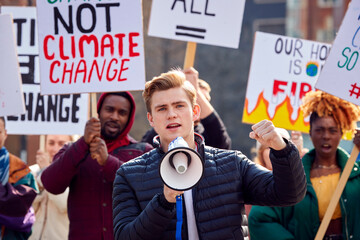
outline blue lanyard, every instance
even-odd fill
[[[183,196],[180,195],[176,196],[176,214],[177,218],[176,231],[176,240],[181,240],[181,233],[183,220],[182,205],[182,197]]]

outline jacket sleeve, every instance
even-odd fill
[[[116,157],[110,154],[109,153],[106,163],[102,168],[101,166],[101,171],[103,174],[105,179],[109,182],[113,182],[115,178],[116,172],[119,168],[124,162],[120,160]]]
[[[89,146],[85,142],[83,136],[79,140],[74,143],[64,145],[63,147],[54,157],[53,163],[44,170],[41,175],[41,181],[45,189],[49,192],[53,194],[58,194],[63,193],[70,184],[73,178],[76,174],[80,163],[85,160],[89,153]]]
[[[167,229],[167,227],[176,213],[175,204],[172,209],[167,209],[160,205],[160,194],[155,195],[142,212],[133,191],[124,177],[122,168],[120,168],[115,178],[113,193],[113,217],[114,233],[115,239],[133,240],[138,239],[146,240],[147,239],[151,240],[160,238],[161,234]]]
[[[31,231],[32,225],[34,224],[35,220],[35,215],[34,211],[32,207],[30,207],[26,215],[19,217],[13,217],[2,215],[0,213],[0,226],[4,226],[7,228],[17,231],[23,232],[27,232]]]
[[[249,216],[249,224],[250,236],[251,240],[261,240],[265,239],[270,240],[296,240],[292,233],[287,230],[281,223],[281,216],[285,216],[284,215],[281,208],[270,207],[252,206]]]
[[[0,214],[11,217],[22,217],[26,215],[34,200],[37,194],[37,189],[34,177],[30,172],[13,185],[9,183],[5,185],[0,184]]]
[[[66,188],[66,189],[63,193],[56,195],[49,193],[48,192],[48,196],[49,200],[53,202],[59,211],[59,212],[64,213],[68,212],[67,211],[67,201],[69,192],[69,188]]]
[[[205,140],[206,145],[218,148],[225,149],[231,149],[231,139],[222,120],[216,111],[215,111],[205,118],[201,120],[201,124],[203,125],[204,129],[203,136]]]
[[[245,203],[253,205],[280,206],[290,206],[299,202],[304,198],[306,191],[306,179],[303,166],[299,156],[299,153],[295,145],[285,139],[286,143],[286,147],[282,150],[278,151],[271,149],[270,156],[273,168],[272,172],[259,165],[255,164],[250,161],[244,161],[240,164],[247,165],[242,167],[241,168],[243,178],[244,194]]]

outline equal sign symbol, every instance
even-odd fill
[[[204,39],[205,37],[206,29],[202,29],[198,28],[189,27],[177,25],[175,34],[181,36],[186,36],[195,38]]]

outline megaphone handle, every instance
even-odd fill
[[[182,204],[182,197],[181,195],[177,195],[176,198],[176,214],[177,218],[176,231],[176,240],[181,240],[182,225],[183,221]]]

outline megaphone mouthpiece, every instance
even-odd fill
[[[187,169],[191,162],[191,157],[189,153],[183,151],[179,151],[172,154],[169,159],[170,164],[171,164],[179,174],[184,174],[187,170]]]
[[[188,145],[184,139],[180,137],[178,137],[169,144],[168,151],[164,156],[160,163],[159,169],[159,173],[161,178],[165,185],[174,190],[180,191],[184,191],[190,189],[199,182],[203,174],[204,164],[202,160],[200,155],[194,150],[188,147]]]

